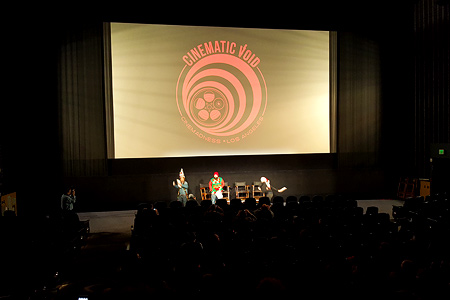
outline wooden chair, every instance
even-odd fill
[[[260,198],[266,196],[264,195],[266,194],[257,188],[261,186],[261,182],[259,181],[254,181],[251,188],[252,190],[252,197],[256,199],[256,200],[258,203]]]
[[[246,182],[235,182],[235,198],[237,199],[241,199],[241,201],[250,197],[250,189],[249,185],[246,184]]]
[[[405,193],[406,195],[406,190],[407,186],[408,178],[400,178],[399,182],[398,187],[397,197],[401,199],[405,199],[406,198]]]
[[[224,186],[222,191],[223,197],[223,199],[226,199],[228,204],[230,203],[230,185],[229,187],[228,182],[224,182]]]
[[[398,192],[397,194],[398,198],[403,199],[403,200],[409,197],[415,197],[415,192],[417,188],[417,181],[416,179],[404,178],[400,178],[398,188]]]
[[[200,188],[201,200],[211,200],[211,193],[209,189],[209,184],[200,184]],[[227,203],[229,203],[230,199],[230,187],[226,181],[224,184],[224,186],[222,191],[223,197],[223,198],[227,200]]]
[[[211,200],[211,194],[209,188],[209,184],[200,184],[200,188],[201,200]]]
[[[417,184],[417,179],[413,178],[415,179],[408,179],[405,192],[405,198],[410,197],[414,197],[416,196]]]

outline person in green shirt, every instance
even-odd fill
[[[224,185],[224,181],[221,176],[220,178],[218,172],[215,172],[213,176],[214,177],[210,179],[209,184],[209,189],[211,192],[211,198],[212,204],[215,204],[217,199],[222,199],[223,197],[222,192]]]

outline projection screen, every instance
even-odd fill
[[[329,119],[329,31],[232,28],[167,25],[111,23],[111,50],[114,126],[114,144],[115,158],[138,158],[276,154],[330,153]]]

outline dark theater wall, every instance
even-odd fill
[[[417,176],[430,177],[431,168],[430,159],[433,155],[430,153],[431,145],[437,143],[450,143],[450,137],[450,29],[450,1],[434,0],[429,1],[419,0],[414,4],[414,38],[411,46],[414,50],[414,122],[414,168],[417,172]]]

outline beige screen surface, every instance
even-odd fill
[[[231,28],[112,23],[111,32],[115,158],[171,157],[229,155],[330,153],[329,138],[329,32],[288,30]]]

